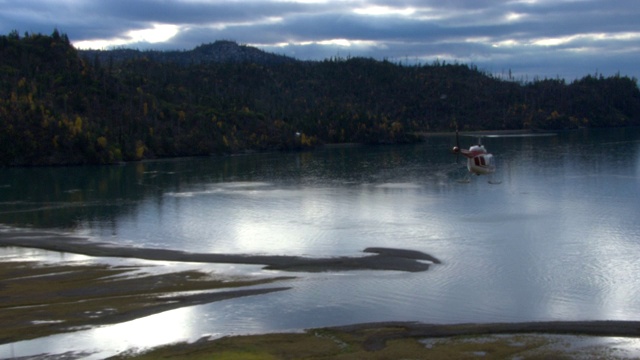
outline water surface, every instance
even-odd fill
[[[444,262],[423,273],[361,271],[302,274],[285,285],[294,287],[289,291],[181,309],[118,325],[11,345],[15,353],[36,345],[50,352],[63,352],[70,348],[121,350],[213,335],[254,333],[387,320],[441,323],[555,320],[640,320],[640,221],[640,130],[636,129],[575,131],[542,137],[490,137],[482,141],[497,159],[496,185],[487,184],[487,177],[473,177],[465,183],[466,169],[449,153],[454,137],[434,137],[419,145],[338,147],[303,153],[278,153],[147,162],[119,166],[23,169],[4,169],[0,174],[0,223],[11,227],[52,228],[118,244],[206,252],[332,256],[355,256],[371,245],[424,251]],[[215,270],[275,275],[280,273],[252,267],[232,266]],[[26,250],[4,249],[4,257],[20,258],[13,252]],[[474,138],[461,138],[462,144],[472,145]],[[9,349],[0,346],[0,357]]]

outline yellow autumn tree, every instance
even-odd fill
[[[141,140],[137,140],[139,141],[136,141],[135,158],[138,160],[142,159],[144,156],[144,155],[146,148],[145,144]]]

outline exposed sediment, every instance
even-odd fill
[[[73,267],[64,264],[51,267],[31,267],[26,263],[10,262],[0,269],[6,275],[0,285],[7,292],[0,302],[0,318],[7,327],[5,332],[0,331],[0,344],[69,330],[72,327],[112,324],[126,321],[177,308],[248,296],[260,295],[289,289],[289,287],[273,287],[219,291],[220,288],[252,285],[287,279],[283,277],[252,281],[219,282],[200,279],[204,274],[186,272],[149,276],[120,277],[113,280],[109,275],[127,272],[127,268],[110,268],[102,265]],[[391,270],[415,272],[427,270],[431,264],[441,262],[433,256],[416,251],[384,248],[368,248],[363,251],[368,255],[357,257],[312,258],[295,256],[194,253],[174,250],[131,247],[93,241],[87,238],[51,231],[41,231],[0,228],[0,247],[23,247],[100,257],[112,257],[181,262],[249,264],[262,265],[269,269],[304,272],[359,270]],[[186,291],[206,291],[198,293],[183,293]],[[20,313],[15,309],[27,309]],[[213,293],[206,290],[219,289]]]
[[[0,344],[41,337],[58,333],[78,330],[92,326],[115,324],[183,307],[203,304],[249,296],[256,296],[291,289],[285,286],[273,287],[268,284],[291,279],[291,277],[262,278],[258,279],[234,277],[226,277],[196,270],[155,274],[144,272],[144,267],[128,266],[110,266],[102,264],[72,264],[66,263],[56,264],[32,262],[9,261],[0,263],[0,325]]]
[[[73,253],[99,257],[116,257],[166,261],[212,263],[223,263],[264,265],[266,269],[309,272],[360,270],[391,270],[411,272],[427,271],[431,264],[440,264],[439,260],[431,255],[412,250],[373,247],[365,249],[364,252],[374,254],[358,257],[336,257],[316,258],[281,255],[257,255],[206,253],[194,253],[176,250],[149,248],[141,248],[121,246],[110,243],[91,241],[85,238],[52,232],[21,230],[0,232],[0,246],[11,246],[36,248],[53,251]]]

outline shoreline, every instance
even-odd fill
[[[539,322],[469,324],[433,324],[414,322],[390,322],[366,323],[343,326],[308,329],[301,333],[272,333],[256,335],[242,335],[214,338],[204,337],[192,343],[177,343],[146,350],[121,353],[115,359],[149,359],[174,357],[199,359],[220,356],[226,358],[313,359],[325,358],[358,359],[421,358],[436,359],[473,358],[499,359],[512,358],[558,358],[562,359],[577,358],[639,358],[640,349],[640,321],[545,321]]]
[[[567,335],[614,336],[640,338],[640,321],[594,320],[584,320],[582,321],[551,321],[504,323],[429,324],[418,322],[397,322],[365,323],[333,327],[329,329],[351,333],[366,333],[376,329],[385,328],[395,329],[395,331],[369,335],[363,344],[364,348],[369,351],[376,351],[384,349],[388,341],[406,338],[447,338],[461,336],[493,335],[502,334],[510,335],[519,334],[544,334]]]
[[[555,136],[562,131],[567,131],[562,129],[552,130],[519,129],[507,130],[500,129],[496,130],[461,130],[458,132],[460,136],[483,137],[491,136],[500,137],[508,137],[515,136],[519,137],[524,136]],[[446,137],[455,136],[456,132],[455,130],[451,131],[431,132],[418,132],[414,134],[422,138],[437,137]]]

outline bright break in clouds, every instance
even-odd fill
[[[639,78],[640,72],[636,64],[640,53],[640,10],[637,0],[519,0],[514,1],[484,0],[456,0],[450,1],[420,0],[313,0],[291,1],[284,0],[218,1],[192,0],[116,0],[104,1],[82,0],[0,0],[0,30],[4,35],[13,30],[49,34],[56,28],[67,34],[76,47],[105,49],[117,47],[164,50],[186,50],[218,40],[231,40],[267,51],[306,60],[320,60],[333,57],[363,56],[405,63],[430,63],[436,60],[477,65],[479,69],[500,76],[509,73],[526,81],[536,77],[561,77],[570,80],[597,73],[607,76],[618,73]]]

